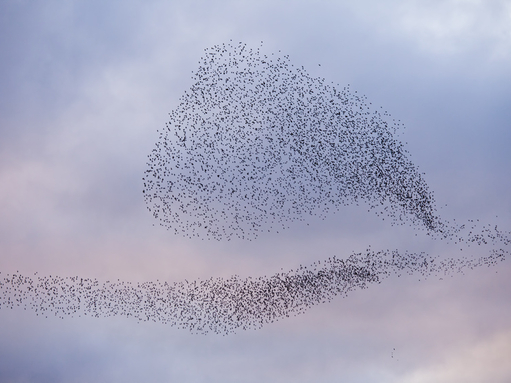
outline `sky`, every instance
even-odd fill
[[[6,0],[0,6],[0,273],[6,274],[75,276],[136,282],[188,280],[269,275],[336,256],[342,258],[369,248],[420,251],[441,257],[486,257],[488,248],[475,246],[463,251],[420,234],[409,225],[393,226],[362,206],[348,206],[322,220],[312,217],[305,222],[293,222],[287,230],[260,235],[256,240],[209,241],[178,236],[158,225],[144,203],[142,178],[152,149],[184,92],[190,89],[204,49],[233,40],[270,52],[283,52],[295,66],[304,66],[309,75],[365,95],[375,108],[383,108],[404,125],[396,135],[432,190],[441,216],[461,223],[473,219],[511,231],[511,107],[511,2],[502,0],[389,1],[142,1],[35,2]],[[225,335],[199,335],[161,323],[142,322],[118,316],[105,318],[37,316],[29,309],[0,307],[0,382],[241,382],[388,382],[407,383],[438,382],[510,382],[511,345],[511,265],[509,257],[495,266],[477,268],[443,278],[415,275],[394,276],[291,317],[251,330]]]

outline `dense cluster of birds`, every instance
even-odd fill
[[[226,44],[206,50],[189,93],[185,93],[149,157],[149,167],[144,176],[144,197],[149,209],[160,224],[183,236],[223,240],[233,237],[253,239],[263,232],[286,228],[289,223],[315,215],[322,217],[347,205],[362,201],[378,214],[390,218],[393,223],[408,223],[436,238],[451,240],[459,246],[490,245],[489,255],[478,258],[440,258],[421,253],[367,250],[344,259],[335,257],[268,277],[242,278],[238,276],[176,283],[149,282],[136,284],[119,280],[115,282],[75,277],[30,277],[17,273],[0,276],[0,308],[22,307],[32,309],[39,315],[90,315],[100,317],[117,315],[170,324],[199,333],[213,332],[226,334],[242,329],[254,329],[281,318],[302,313],[310,307],[403,272],[440,277],[484,265],[491,266],[504,259],[511,243],[510,234],[490,225],[481,226],[470,220],[467,225],[452,224],[438,217],[433,196],[422,176],[408,158],[402,144],[395,137],[396,122],[391,123],[389,115],[373,110],[366,100],[347,88],[339,89],[307,74],[304,68],[293,68],[287,56],[269,57],[240,43],[236,45]]]
[[[288,56],[270,57],[243,44],[233,45],[228,44],[207,49],[193,78],[194,83],[181,99],[150,156],[144,179],[144,193],[147,206],[160,224],[183,236],[221,239],[238,238],[252,239],[262,232],[286,228],[289,221],[303,220],[309,215],[325,216],[328,212],[359,201],[367,202],[376,211],[400,223],[412,218],[432,230],[441,231],[442,227],[434,213],[433,198],[422,176],[407,157],[402,145],[392,134],[398,125],[395,121],[389,127],[387,113],[372,110],[365,98],[350,92],[349,87],[340,89],[325,83],[324,79],[311,77],[304,69],[291,66]]]

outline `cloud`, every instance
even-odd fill
[[[442,353],[442,360],[413,372],[399,379],[399,383],[426,383],[430,382],[443,383],[482,383],[487,382],[504,383],[508,382],[511,375],[511,367],[508,362],[511,357],[511,331],[507,331],[496,333],[492,338],[480,340],[477,342],[458,349]]]
[[[481,65],[500,66],[502,74],[511,57],[511,4],[505,0],[447,0],[435,1],[413,0],[395,0],[383,2],[369,0],[343,4],[364,27],[380,35],[381,42],[397,44],[411,52],[415,52],[428,61],[434,57],[438,60],[449,61],[470,57]],[[473,66],[467,60],[463,65],[463,69]]]

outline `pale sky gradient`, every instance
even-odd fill
[[[305,66],[309,73],[366,95],[375,108],[381,106],[407,127],[398,133],[434,193],[441,216],[459,221],[475,218],[511,231],[511,2],[506,0],[270,1],[52,1],[36,2],[6,0],[0,8],[0,272],[68,276],[141,281],[268,275],[333,256],[344,257],[368,247],[423,251],[444,256],[462,256],[456,248],[437,243],[407,227],[392,227],[362,207],[351,206],[323,221],[311,219],[308,226],[297,222],[288,230],[259,237],[256,241],[203,241],[177,237],[154,224],[142,197],[142,178],[148,156],[170,113],[189,86],[204,49],[231,40],[257,46],[264,40],[263,51],[289,53],[292,64]],[[511,381],[511,258],[493,268],[479,268],[441,281],[437,277],[419,281],[419,276],[393,277],[381,283],[260,329],[227,336],[195,335],[163,324],[141,323],[123,318],[39,318],[29,311],[0,309],[0,382],[276,382],[503,383]],[[484,249],[475,247],[465,256],[485,256]]]

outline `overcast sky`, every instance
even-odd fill
[[[264,234],[254,241],[204,241],[178,237],[158,226],[144,204],[142,179],[148,156],[183,93],[188,90],[204,49],[234,40],[257,48],[263,40],[263,52],[288,54],[291,62],[327,82],[349,86],[405,124],[398,135],[434,193],[441,217],[462,222],[472,218],[511,231],[511,2],[506,0],[208,1],[39,1],[5,0],[0,9],[0,272],[51,275],[142,281],[269,275],[336,255],[342,258],[368,247],[423,251],[444,257],[485,256],[488,249],[476,247],[465,253],[415,234],[411,227],[393,227],[364,208],[351,206],[322,220],[295,223],[285,232]],[[42,318],[22,309],[0,309],[0,382],[294,382],[503,383],[511,381],[511,258],[492,268],[477,268],[445,279],[397,276],[313,308],[301,316],[283,319],[260,329],[226,336],[194,334],[158,323],[141,323],[125,318]]]

